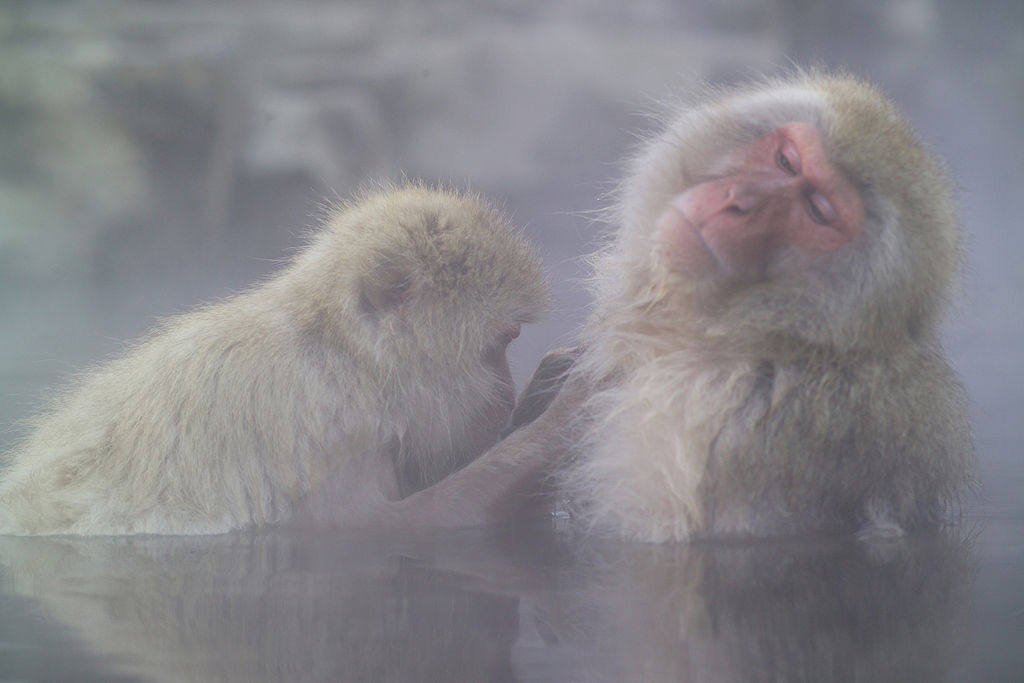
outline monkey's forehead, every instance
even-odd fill
[[[820,126],[824,112],[829,108],[827,98],[821,93],[804,84],[800,85],[795,84],[775,89],[742,90],[721,102],[733,117],[752,127],[759,127],[767,131],[787,122],[800,121]]]
[[[923,184],[944,194],[948,194],[948,183],[939,163],[928,153],[913,131],[912,127],[889,98],[871,84],[851,76],[812,71],[798,72],[791,77],[773,80],[722,90],[709,100],[699,102],[681,114],[672,133],[685,140],[689,135],[719,135],[720,144],[739,144],[751,141],[786,123],[800,121],[817,126],[823,135],[829,159],[852,180],[863,186],[909,186],[902,178],[917,176],[927,179]]]

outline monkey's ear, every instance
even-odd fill
[[[409,271],[393,263],[382,263],[371,269],[369,273],[364,276],[360,284],[360,306],[367,312],[376,316],[380,316],[399,309],[412,297],[412,277]]]

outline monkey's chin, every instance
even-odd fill
[[[500,434],[513,414],[516,404],[515,387],[510,374],[498,383],[492,396],[487,399],[484,409],[480,415],[478,423],[481,429],[492,431],[496,434]]]
[[[713,276],[721,270],[721,266],[713,251],[701,236],[699,231],[680,209],[671,204],[662,214],[656,223],[655,238],[663,253],[669,261],[670,267],[700,276]]]

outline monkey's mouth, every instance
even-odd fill
[[[672,201],[656,223],[656,239],[662,250],[668,258],[672,267],[681,269],[691,273],[709,275],[721,272],[724,266],[706,241],[698,228],[687,216],[683,207],[677,206],[678,201],[685,201],[684,197]]]

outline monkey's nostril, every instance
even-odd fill
[[[724,210],[731,214],[740,216],[748,214],[753,208],[756,201],[749,190],[741,186],[731,185],[726,191],[724,200],[725,204]]]

